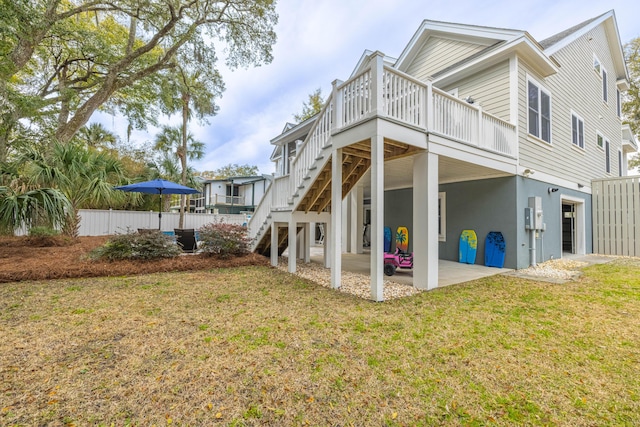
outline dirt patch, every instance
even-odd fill
[[[0,283],[29,280],[132,275],[159,272],[201,270],[252,265],[268,265],[268,258],[255,254],[224,260],[198,254],[186,254],[173,259],[166,259],[154,261],[119,261],[109,262],[88,260],[87,255],[90,251],[106,242],[109,236],[98,236],[96,237],[81,237],[75,241],[60,245],[43,247],[27,237],[0,237]]]

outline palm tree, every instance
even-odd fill
[[[59,190],[48,188],[44,188],[21,192],[5,186],[0,186],[0,232],[11,234],[17,229],[23,226],[29,227],[46,222],[51,228],[55,228],[59,225],[63,224],[66,210],[70,208],[70,204],[66,197]]]
[[[187,185],[188,171],[187,160],[201,159],[204,155],[204,143],[196,140],[190,132],[185,135],[184,131],[185,127],[183,126],[178,127],[164,126],[159,134],[155,137],[155,149],[165,153],[173,153],[181,164],[181,170],[180,181],[182,185]],[[184,220],[184,213],[186,205],[186,196],[181,194],[181,199],[179,224],[179,228],[183,228]]]
[[[72,237],[77,237],[80,223],[79,209],[86,208],[93,208],[109,206],[112,200],[117,200],[123,197],[123,193],[112,188],[123,179],[123,172],[119,160],[108,152],[101,152],[81,144],[72,142],[66,143],[60,143],[56,142],[49,153],[43,153],[32,150],[28,151],[21,156],[20,160],[24,165],[24,175],[28,177],[30,187],[49,186],[57,189],[66,197],[70,205],[66,213],[62,227],[63,233]]]
[[[117,143],[117,137],[113,133],[109,131],[100,123],[92,123],[80,129],[77,135],[77,139],[83,142],[90,147],[102,149],[107,148],[115,148]]]

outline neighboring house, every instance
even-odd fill
[[[272,177],[271,175],[262,175],[258,176],[231,177],[224,179],[204,180],[203,185],[202,198],[198,201],[200,211],[208,213],[233,214],[253,212],[265,193],[270,184]]]
[[[332,286],[341,286],[341,251],[362,252],[362,224],[370,222],[372,298],[382,300],[383,227],[407,226],[415,262],[413,286],[430,289],[438,285],[438,259],[458,260],[460,231],[471,228],[478,234],[478,265],[484,262],[484,238],[491,231],[502,231],[506,241],[505,267],[521,268],[569,253],[592,253],[591,180],[626,174],[626,155],[638,150],[635,138],[621,120],[621,93],[629,88],[629,78],[613,10],[539,42],[523,31],[425,20],[397,59],[366,50],[346,82],[336,80],[322,112],[299,125],[287,125],[281,135],[273,139],[276,177],[249,224],[255,251],[270,255],[273,264],[284,247],[308,260],[311,223],[325,223],[325,264],[332,269]],[[295,272],[296,256],[289,256],[289,271]]]

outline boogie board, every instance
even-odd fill
[[[396,233],[396,248],[403,252],[407,253],[409,245],[409,238],[408,229],[405,227],[398,227]]]
[[[492,232],[494,231],[488,233],[485,242],[485,265],[489,267],[494,267],[503,268],[504,264],[506,244],[503,236],[501,232]]]
[[[390,252],[391,250],[391,243],[392,239],[391,228],[389,227],[384,227],[384,252]]]
[[[477,249],[477,236],[474,230],[463,230],[460,237],[459,248],[459,263],[475,264],[476,255]]]

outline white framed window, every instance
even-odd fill
[[[608,102],[608,89],[607,78],[607,74],[606,70],[602,67],[602,94],[604,103]]]
[[[604,139],[603,135],[598,132],[596,132],[596,143],[597,147],[603,150],[604,150]]]
[[[622,108],[621,93],[619,89],[616,89],[616,109],[617,115],[620,119],[622,117],[621,108]]]
[[[539,84],[530,78],[527,83],[528,115],[528,133],[546,142],[551,143],[551,94]]]
[[[439,241],[446,241],[446,192],[439,192],[438,195],[438,237]]]
[[[593,56],[593,68],[596,73],[600,76],[601,74],[601,65],[599,60],[595,54]]]
[[[621,150],[618,150],[618,176],[621,177],[622,177],[623,173],[623,155]]]
[[[584,149],[584,120],[579,116],[575,113],[572,112],[571,117],[572,139],[572,143],[576,146],[580,148]]]
[[[610,148],[610,142],[607,140],[605,140],[605,172],[607,173],[611,173]]]

